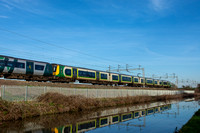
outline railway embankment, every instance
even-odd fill
[[[32,86],[44,86],[55,87],[59,87],[76,88],[86,88],[90,89],[88,88],[95,89],[140,89],[161,90],[178,90],[174,88],[152,88],[154,87],[150,88],[137,87],[119,86],[114,86],[98,85],[82,84],[65,83],[60,83],[44,82],[35,82],[19,80],[10,80],[0,79],[0,85],[15,85]]]
[[[158,101],[167,101],[176,99],[176,100],[184,98],[190,98],[196,96],[193,94],[183,94],[173,95],[151,96],[132,96],[112,98],[87,98],[83,96],[77,95],[67,96],[57,93],[45,93],[40,96],[34,101],[11,102],[3,100],[0,100],[0,121],[14,120],[23,119],[30,117],[41,116],[43,115],[54,114],[69,112],[70,113],[72,112],[89,111],[101,108],[112,107],[137,104],[148,103]]]

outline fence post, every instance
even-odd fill
[[[87,89],[87,99],[88,97],[88,87]]]
[[[2,99],[2,84],[0,87],[0,96]]]
[[[61,86],[60,90],[60,94],[61,94],[62,88]]]
[[[1,92],[2,99],[6,98],[5,97],[5,85],[2,86],[4,87],[0,89],[2,89]]]
[[[28,86],[26,86],[25,91],[25,101],[27,101],[28,93]]]
[[[46,86],[44,86],[44,95],[46,92]]]
[[[2,99],[2,84],[0,87],[0,96]]]

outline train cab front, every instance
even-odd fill
[[[57,64],[52,64],[53,72],[53,77],[55,78],[59,76],[59,65]]]

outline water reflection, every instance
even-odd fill
[[[131,132],[135,131],[137,132],[148,131],[152,131],[152,124],[156,122],[156,118],[161,119],[160,123],[156,123],[162,126],[163,122],[161,121],[168,121],[173,120],[170,115],[175,116],[175,119],[180,112],[179,110],[192,109],[191,105],[195,105],[191,114],[192,117],[193,112],[199,108],[198,102],[189,101],[187,102],[183,102],[177,103],[176,101],[172,101],[167,103],[163,102],[155,102],[150,104],[146,104],[134,106],[116,108],[112,108],[103,110],[98,110],[94,112],[84,112],[76,114],[66,114],[52,115],[40,117],[32,119],[27,119],[22,121],[8,122],[4,123],[0,123],[0,131],[3,133],[62,133],[77,133],[90,131],[95,132]],[[153,129],[153,131],[159,131],[159,129]],[[137,131],[132,127],[138,128]],[[168,124],[164,126],[169,126]],[[187,118],[186,122],[189,119]],[[176,109],[176,111],[173,110]],[[181,103],[181,108],[180,106]]]

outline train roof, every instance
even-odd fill
[[[110,73],[122,75],[133,76],[133,75],[124,74],[112,72],[110,72],[102,70],[98,70],[87,68],[82,67],[78,67],[67,65],[60,64],[56,63],[50,63],[53,65],[61,65],[75,68],[84,69],[88,69],[89,70],[101,72]]]
[[[27,59],[18,58],[9,56],[0,55],[0,57],[13,58],[13,59],[24,60],[32,62],[36,62],[43,63],[50,64],[50,63],[42,61],[31,60]]]

